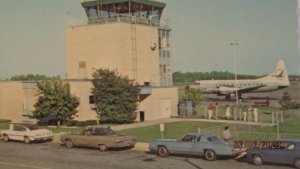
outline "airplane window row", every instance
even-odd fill
[[[244,83],[242,84],[238,84],[238,86],[258,86],[262,84],[252,84],[246,83],[248,84]],[[236,85],[234,84],[218,84],[217,87],[224,86],[230,87],[234,87]]]

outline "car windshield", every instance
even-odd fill
[[[182,139],[181,137],[181,141],[184,142],[195,142],[196,138],[196,136],[192,135],[185,135]]]
[[[212,137],[207,137],[207,140],[210,142],[218,143],[222,143],[222,141],[218,138],[215,136],[210,136]]]
[[[39,129],[39,126],[37,125],[23,125],[25,126],[29,129],[31,130],[35,130]]]
[[[86,130],[85,130],[80,134],[85,135],[96,135],[100,136],[111,135],[116,135],[117,133],[110,128],[90,128]]]

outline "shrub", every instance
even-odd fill
[[[87,120],[86,123],[86,125],[97,125],[97,120]]]
[[[70,127],[75,126],[76,126],[76,125],[78,121],[76,120],[69,120],[65,122],[65,125]]]
[[[87,122],[85,121],[77,121],[76,124],[77,127],[86,127],[87,126]]]
[[[0,123],[7,123],[11,122],[11,120],[5,119],[0,119]]]

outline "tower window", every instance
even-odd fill
[[[79,68],[86,68],[86,62],[82,61],[79,61]]]

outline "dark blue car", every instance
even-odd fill
[[[247,149],[247,155],[246,160],[250,162],[252,162],[256,165],[260,165],[264,163],[285,164],[291,164],[295,166],[296,168],[300,168],[300,141],[294,141],[280,140],[280,145],[279,143],[277,147],[263,147],[257,148]]]

